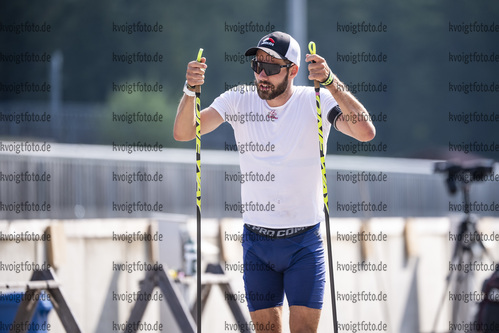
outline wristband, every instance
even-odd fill
[[[192,87],[189,85],[188,84],[186,80],[183,88],[183,92],[188,96],[194,97],[196,95],[194,91],[191,90],[187,87]]]
[[[320,83],[325,86],[327,86],[333,83],[335,77],[334,76],[332,73],[332,71],[329,71],[329,73],[328,77],[325,81],[321,82]]]

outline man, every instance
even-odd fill
[[[315,93],[313,87],[293,86],[293,80],[298,73],[301,53],[298,43],[290,35],[280,32],[275,32],[263,37],[256,47],[247,50],[245,56],[255,56],[251,63],[255,78],[255,87],[242,87],[223,93],[207,108],[201,111],[201,135],[211,132],[227,119],[232,126],[240,154],[241,174],[271,174],[273,181],[244,181],[241,186],[244,229],[243,237],[245,290],[252,321],[271,329],[257,331],[281,332],[283,296],[285,292],[290,308],[290,332],[316,332],[322,307],[325,282],[325,267],[324,250],[319,229],[320,222],[324,220]],[[326,90],[322,89],[321,100],[324,139],[326,143],[331,125],[340,132],[362,141],[368,141],[374,138],[375,130],[363,105],[352,95],[332,72],[322,56],[306,54],[310,79],[322,82]],[[195,139],[195,100],[193,87],[204,83],[206,66],[206,59],[202,57],[201,62],[191,61],[187,67],[184,94],[179,104],[174,127],[175,140],[185,141]]]

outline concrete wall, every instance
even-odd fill
[[[348,325],[343,331],[352,331],[353,325],[362,322],[386,324],[386,332],[431,332],[445,289],[446,278],[450,270],[449,262],[454,248],[452,237],[459,224],[459,218],[394,218],[364,220],[352,218],[331,219],[331,228],[338,320],[341,325]],[[3,239],[0,243],[0,260],[5,264],[32,261],[39,264],[47,261],[47,242],[23,241],[19,242],[4,240],[9,236],[27,231],[42,235],[47,226],[52,226],[56,255],[50,262],[57,264],[56,273],[67,301],[84,332],[113,332],[113,323],[125,323],[134,303],[113,300],[113,293],[131,293],[139,291],[139,281],[144,278],[146,272],[136,271],[130,273],[113,270],[113,263],[147,262],[156,259],[146,242],[113,241],[113,233],[147,232],[149,225],[156,227],[163,241],[152,243],[159,254],[159,261],[172,270],[182,270],[184,263],[182,244],[189,236],[195,240],[196,221],[189,217],[178,215],[163,215],[148,219],[56,220],[22,220],[0,221],[0,230]],[[229,240],[225,235],[236,235],[242,231],[241,219],[204,219],[203,224],[203,264],[220,262],[222,266],[242,262],[242,251],[239,240]],[[236,323],[218,287],[213,287],[203,314],[203,332],[230,332]],[[163,323],[163,332],[182,332],[165,302],[151,301],[148,306],[143,320],[150,323]],[[436,331],[447,331],[453,320],[451,314],[452,304],[446,291],[442,311]],[[319,332],[330,332],[332,326],[330,291],[327,283],[325,301]],[[195,278],[187,277],[177,284],[187,304],[191,306],[195,296]],[[8,270],[0,270],[0,285],[11,282],[28,281],[31,275],[30,271],[16,273]],[[485,218],[478,221],[478,231],[488,235],[498,233],[499,219]],[[226,270],[235,294],[244,295],[241,271]],[[377,272],[361,270],[356,272],[339,268],[360,263],[373,265],[386,264],[386,271]],[[477,262],[489,265],[499,258],[499,242],[488,241],[484,244],[494,259],[476,258]],[[473,271],[472,291],[480,291],[482,281],[491,274],[490,270]],[[386,301],[355,301],[351,298],[361,292],[386,295]],[[380,241],[358,241],[351,237],[360,233],[385,237]],[[52,326],[51,332],[64,332],[54,310],[48,319]],[[470,312],[476,309],[475,303],[456,302]],[[246,301],[239,303],[245,315],[249,318]],[[289,313],[285,305],[284,314],[286,332]],[[57,237],[57,230],[63,230],[63,237]],[[160,294],[159,288],[152,294]],[[325,229],[323,225],[323,236],[325,241]],[[350,300],[340,300],[348,296]]]

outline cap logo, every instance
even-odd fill
[[[263,41],[262,41],[261,45],[267,45],[274,46],[275,42],[274,39],[273,39],[269,37],[270,38],[268,38]]]

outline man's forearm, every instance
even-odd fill
[[[206,63],[206,58],[202,57],[201,59],[195,60],[188,63],[186,74],[186,85],[185,89],[189,88],[190,91],[185,91],[183,96],[179,103],[175,120],[173,133],[175,140],[182,141],[189,141],[194,139],[196,135],[195,104],[195,96],[189,96],[194,94],[192,87],[197,86],[201,86],[204,82],[204,74],[207,67]]]
[[[370,120],[369,114],[362,104],[350,93],[345,85],[335,76],[333,83],[327,86],[326,87],[334,97],[342,111],[345,121],[354,137],[360,141],[369,141],[373,139],[375,135],[375,130],[374,126]]]
[[[174,136],[175,140],[180,141],[189,141],[195,139],[195,97],[184,94],[178,105],[177,112],[174,125]]]

